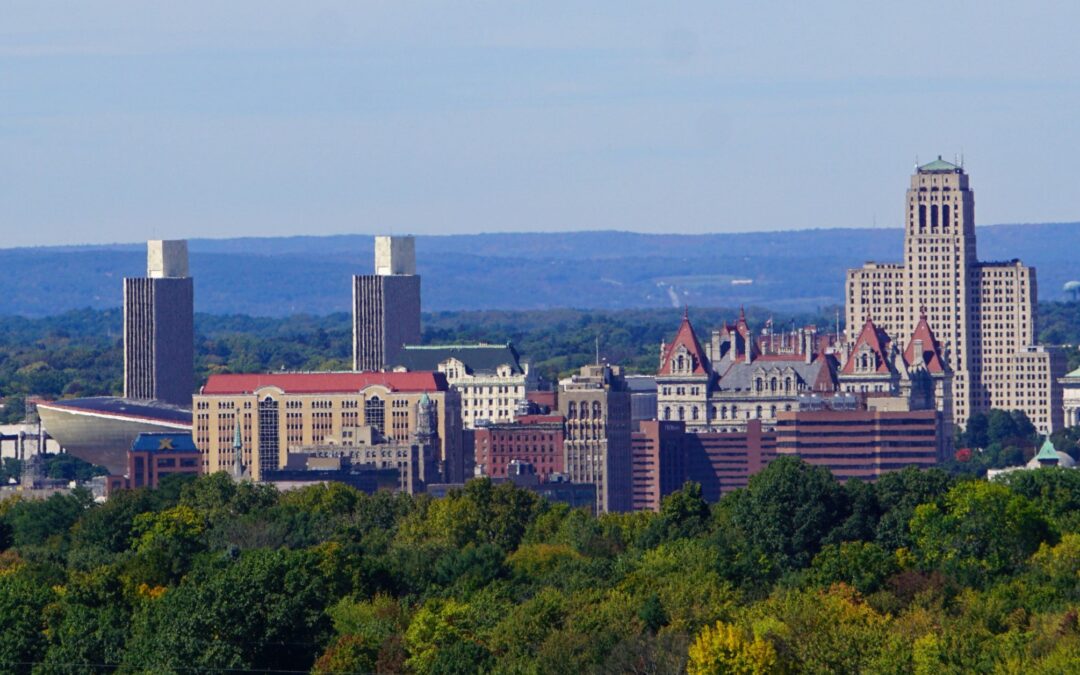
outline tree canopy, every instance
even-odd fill
[[[693,483],[666,497],[657,513],[595,515],[548,502],[514,486],[477,480],[441,499],[384,493],[366,495],[334,483],[283,493],[218,474],[168,483],[158,491],[122,491],[100,505],[81,492],[34,502],[16,498],[0,502],[0,670],[71,671],[293,670],[323,673],[356,672],[746,672],[894,673],[1011,671],[1068,672],[1080,655],[1080,564],[1079,473],[1059,468],[1015,473],[995,482],[957,479],[939,471],[902,470],[876,483],[839,483],[826,471],[783,457],[711,508]]]

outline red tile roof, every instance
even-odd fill
[[[383,386],[392,391],[406,392],[445,391],[448,387],[445,377],[442,373],[426,371],[412,372],[340,372],[237,374],[212,374],[200,392],[206,395],[230,395],[250,393],[267,386],[277,387],[290,394],[324,394],[357,392],[371,385]]]
[[[704,352],[695,334],[687,315],[685,313],[675,338],[666,348],[658,375],[672,375],[672,359],[676,348],[680,346],[685,347],[694,360],[693,375],[703,375],[707,374],[706,366],[707,362]]]
[[[929,373],[944,373],[945,369],[944,361],[940,352],[940,346],[933,333],[924,314],[917,325],[910,338],[904,354],[905,360],[909,366],[924,365]],[[915,354],[915,341],[922,341],[923,354]]]

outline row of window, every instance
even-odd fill
[[[738,419],[739,409],[737,405],[725,406],[712,406],[712,416],[710,420],[718,420],[730,419]],[[662,419],[669,421],[673,419],[672,414],[676,415],[675,419],[682,421],[687,421],[687,406],[679,406],[674,409],[670,406],[665,406]],[[689,408],[689,421],[698,421],[701,417],[701,411],[697,405]],[[754,410],[754,419],[761,419],[765,410],[763,406],[758,405]],[[778,411],[778,405],[773,405],[768,408],[771,417],[775,418]],[[783,409],[786,413],[792,411],[792,404],[786,404]],[[746,410],[744,419],[751,419],[751,410]]]

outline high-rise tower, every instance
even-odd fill
[[[420,340],[420,277],[416,274],[415,257],[415,242],[412,236],[401,237],[377,236],[375,240],[375,273],[371,275],[357,275],[353,277],[353,368],[358,371],[375,371],[383,369],[393,360],[404,344],[417,344]]]
[[[152,240],[147,243],[147,277],[124,278],[124,396],[128,398],[161,401],[190,408],[194,384],[193,280],[188,275],[187,242],[182,240],[167,241]]]
[[[979,262],[977,258],[974,213],[974,195],[963,167],[939,159],[917,167],[906,192],[904,263],[870,263],[847,272],[847,329],[856,331],[868,318],[890,335],[912,335],[924,314],[940,342],[943,356],[953,371],[954,422],[963,427],[971,415],[994,408],[1024,411],[1043,434],[1062,426],[1061,389],[1055,382],[1064,365],[1060,352],[1035,345],[1034,331],[1037,293],[1035,269],[1014,260],[1003,262]]]

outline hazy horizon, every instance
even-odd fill
[[[386,233],[459,234],[606,230],[689,234],[899,226],[907,180],[916,161],[963,157],[976,194],[978,223],[1035,223],[1080,221],[1075,185],[1080,170],[1080,132],[1070,118],[1080,104],[1080,54],[1073,36],[1080,5],[1053,1],[999,6],[970,2],[870,6],[850,0],[820,6],[617,3],[500,3],[198,2],[164,5],[115,1],[43,4],[19,0],[6,6],[0,41],[0,246],[107,244],[158,238],[219,238]]]
[[[620,229],[539,230],[506,231],[440,232],[420,233],[402,231],[394,233],[399,235],[423,237],[454,237],[516,235],[526,236],[535,235],[579,234],[604,233],[678,237],[684,236],[741,235],[775,234],[788,232],[803,233],[834,230],[901,230],[901,225],[883,225],[879,223],[875,226],[835,226],[749,230],[738,230],[719,232],[680,232],[676,231],[660,232]],[[353,232],[246,234],[192,237],[187,241],[229,241],[243,239],[278,239],[301,238],[359,237],[388,234],[383,231],[357,232]],[[146,239],[142,240],[28,244],[12,246],[0,245],[0,250],[48,248],[142,247]],[[978,224],[977,229],[1001,227],[1080,225],[1080,219],[1073,221],[1005,223]]]

